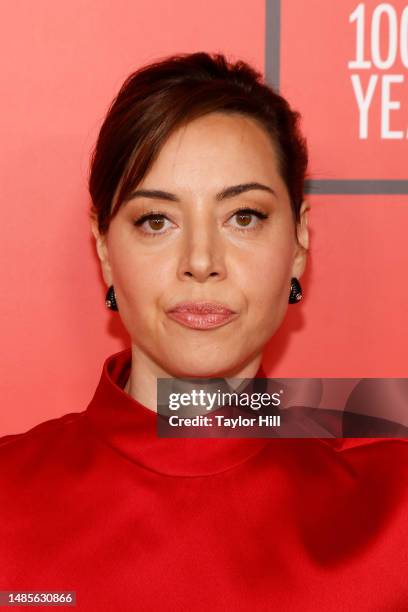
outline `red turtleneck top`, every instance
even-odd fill
[[[106,359],[94,397],[85,411],[75,412],[41,423],[27,432],[5,436],[0,441],[0,591],[75,591],[77,612],[180,611],[233,611],[310,610],[341,611],[408,610],[408,442],[402,439],[318,439],[158,438],[156,432],[157,415],[122,390],[130,373],[131,349],[127,349]]]

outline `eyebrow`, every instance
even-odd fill
[[[231,186],[224,189],[220,192],[216,194],[216,200],[221,201],[225,199],[234,197],[243,193],[253,190],[262,190],[270,193],[277,197],[276,192],[269,186],[256,182],[250,182]],[[180,199],[174,194],[161,190],[139,189],[132,192],[125,200],[128,201],[140,197],[155,199],[159,199],[176,202],[180,202]]]

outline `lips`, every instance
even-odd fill
[[[176,307],[171,308],[169,312],[187,312],[195,314],[233,314],[234,311],[222,304],[214,302],[185,302],[174,305]]]
[[[172,319],[185,326],[190,328],[203,330],[221,326],[230,322],[239,316],[235,311],[222,304],[214,302],[186,302],[182,303],[178,303],[167,312],[168,316]]]

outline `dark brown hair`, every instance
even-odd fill
[[[99,230],[102,234],[107,232],[109,224],[121,205],[146,174],[166,140],[176,128],[196,118],[212,112],[240,113],[258,121],[269,134],[277,152],[279,170],[289,193],[294,220],[299,222],[299,212],[303,197],[308,158],[306,142],[300,131],[299,125],[300,115],[290,107],[287,101],[263,81],[260,73],[243,61],[228,62],[224,55],[197,52],[174,55],[145,66],[133,73],[126,79],[109,108],[92,154],[89,178],[89,189],[92,200],[91,215],[97,217]]]

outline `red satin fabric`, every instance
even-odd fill
[[[0,591],[76,591],[78,612],[177,611],[225,611],[317,610],[334,611],[408,610],[408,442],[401,439],[168,439],[156,437],[156,415],[123,391],[130,370],[131,352],[129,348],[107,359],[93,399],[86,410],[41,423],[26,433],[4,436],[0,441]]]

